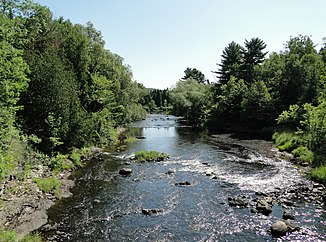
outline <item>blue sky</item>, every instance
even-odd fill
[[[319,50],[323,37],[326,37],[325,27],[326,21],[326,0],[230,0],[226,1],[218,0],[90,0],[35,0],[40,4],[48,6],[57,18],[61,16],[75,23],[85,24],[87,21],[91,21],[97,29],[101,31],[106,44],[106,48],[122,56],[127,64],[131,66],[135,80],[149,87],[162,89],[173,86],[184,75],[184,71],[187,67],[196,68],[203,72],[209,80],[214,81],[214,77],[211,71],[216,71],[223,50],[232,40],[242,45],[245,39],[249,39],[257,36],[266,42],[268,51],[281,51],[291,36],[306,35],[310,36]]]

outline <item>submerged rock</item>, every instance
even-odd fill
[[[136,139],[146,139],[146,137],[144,136],[136,136]]]
[[[168,174],[172,174],[176,173],[176,169],[170,169],[165,173]]]
[[[161,213],[165,212],[163,211],[165,210],[158,208],[153,208],[149,209],[142,209],[142,213],[146,215],[153,215]]]
[[[191,182],[187,181],[183,182],[180,182],[174,184],[177,186],[190,186],[191,184]]]
[[[127,168],[122,168],[119,172],[120,175],[130,175],[132,172],[131,168],[129,168],[125,167]]]

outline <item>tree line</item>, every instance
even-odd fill
[[[66,152],[94,144],[107,145],[117,139],[116,129],[119,125],[144,118],[148,112],[168,112],[188,118],[197,127],[206,127],[211,130],[228,131],[232,130],[258,132],[270,135],[274,133],[273,137],[280,148],[290,151],[308,161],[315,166],[323,166],[326,155],[326,76],[325,72],[326,54],[326,41],[318,52],[315,45],[308,36],[291,37],[283,51],[270,53],[268,57],[264,41],[258,38],[247,40],[241,45],[233,41],[223,49],[221,61],[215,73],[219,83],[210,83],[203,73],[195,68],[186,68],[184,76],[170,89],[160,90],[147,88],[133,80],[131,68],[125,64],[123,58],[105,48],[105,43],[101,34],[90,22],[84,25],[76,24],[62,18],[54,19],[51,11],[46,7],[29,0],[0,0],[0,180],[5,178],[18,165],[25,165],[26,150],[31,149],[53,156],[61,152]]]
[[[221,60],[215,73],[219,83],[208,83],[202,80],[206,78],[198,74],[198,70],[189,68],[185,72],[185,78],[180,79],[174,88],[169,91],[174,113],[188,118],[194,122],[194,126],[205,127],[217,131],[240,131],[248,133],[259,133],[271,138],[273,133],[273,138],[281,150],[286,150],[315,167],[320,167],[317,177],[326,182],[326,169],[325,165],[326,147],[326,38],[321,49],[317,51],[316,46],[309,36],[292,37],[286,42],[285,49],[278,53],[274,52],[267,57],[266,46],[263,40],[256,38],[245,41],[243,46],[233,41],[224,48]]]
[[[147,89],[133,80],[131,68],[124,64],[123,58],[105,48],[105,43],[101,34],[90,22],[85,25],[75,24],[63,18],[54,19],[51,11],[46,7],[28,0],[0,0],[0,180],[6,177],[16,166],[25,162],[24,154],[28,146],[47,155],[54,155],[60,152],[67,152],[74,148],[81,148],[92,144],[107,145],[116,139],[116,126],[146,117],[147,112],[140,103],[148,93]]]

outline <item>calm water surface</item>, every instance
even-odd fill
[[[251,213],[250,208],[239,209],[228,206],[228,197],[237,196],[255,197],[255,192],[272,192],[276,190],[288,189],[308,183],[299,173],[297,169],[287,162],[268,158],[254,151],[241,146],[225,147],[211,136],[204,136],[183,125],[173,116],[153,115],[143,121],[134,123],[132,130],[135,134],[144,138],[128,146],[125,151],[104,154],[101,160],[94,159],[84,168],[75,174],[76,184],[72,191],[73,196],[61,201],[49,211],[50,223],[59,225],[57,231],[47,235],[49,240],[64,241],[277,241],[268,233],[272,223],[282,218],[283,208],[279,205],[274,205],[271,216]],[[286,241],[324,241],[326,218],[324,208],[314,204],[298,201],[292,211],[296,218],[296,222],[302,229],[283,238]],[[143,149],[164,152],[170,155],[170,159],[164,162],[135,164],[130,161],[135,151]],[[154,208],[163,209],[163,213],[151,216],[142,214],[142,209],[151,209]],[[132,174],[126,177],[118,175],[119,169],[126,166],[132,169]],[[176,186],[175,183],[189,181],[191,186],[184,187]],[[166,174],[170,170],[176,170],[174,174]],[[214,179],[207,174],[213,174],[218,178]]]

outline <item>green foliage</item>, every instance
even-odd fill
[[[71,153],[70,152],[69,157],[76,166],[81,167],[82,167],[81,158],[81,151],[77,149],[73,149]]]
[[[267,53],[262,51],[266,48],[266,44],[260,39],[258,38],[253,38],[250,40],[245,40],[245,48],[233,41],[223,50],[221,64],[217,64],[220,66],[220,70],[213,72],[219,75],[219,80],[221,84],[226,84],[230,80],[232,76],[239,80],[242,79],[247,83],[251,83],[254,81],[256,72],[255,69],[256,66],[262,63]]]
[[[73,168],[74,166],[74,164],[68,159],[67,155],[59,154],[51,158],[51,169],[53,174],[55,174],[60,171],[64,170],[68,170]]]
[[[171,90],[170,95],[173,104],[173,108],[172,112],[177,115],[183,116],[192,121],[194,125],[201,125],[206,120],[207,116],[207,109],[211,106],[213,93],[212,90],[212,86],[200,83],[192,79],[182,80],[177,83],[176,87]]]
[[[162,161],[168,158],[168,155],[164,153],[161,153],[157,151],[149,151],[141,150],[136,152],[135,153],[135,157],[136,161],[140,162],[151,161]]]
[[[221,62],[222,63],[217,65],[220,66],[220,70],[214,73],[219,75],[218,77],[221,84],[225,84],[230,80],[232,76],[235,77],[240,77],[242,60],[243,59],[242,50],[243,48],[238,44],[233,41],[223,50],[222,58]]]
[[[309,148],[315,153],[316,163],[315,165],[321,164],[325,164],[326,150],[326,100],[323,100],[318,106],[314,106],[310,104],[305,104],[303,109],[307,112],[304,114],[304,118],[301,122],[301,126],[302,125],[306,134],[307,143]]]
[[[56,197],[60,197],[60,192],[61,182],[58,178],[54,177],[51,177],[47,178],[33,178],[33,181],[36,182],[40,189],[42,191],[46,193],[53,193]]]
[[[137,141],[138,139],[132,136],[127,137],[124,141],[126,143],[133,143]]]
[[[291,105],[289,108],[289,110],[284,111],[280,114],[276,120],[278,124],[286,125],[288,127],[295,129],[299,124],[302,117],[301,110],[299,109],[301,109],[299,105],[295,104],[296,105]]]
[[[275,113],[273,108],[272,99],[270,94],[264,82],[262,81],[258,81],[250,85],[248,89],[244,94],[241,104],[242,109],[241,116],[241,121],[254,128],[266,127],[274,123]]]
[[[313,152],[308,149],[307,147],[303,146],[299,146],[299,147],[293,150],[292,151],[291,153],[295,156],[300,158],[301,161],[308,162],[311,164],[312,164],[314,157],[314,156]]]
[[[13,230],[5,230],[0,228],[0,241],[7,242],[16,242],[17,240],[17,235],[15,231]]]
[[[219,94],[216,98],[216,103],[210,108],[208,125],[213,128],[219,128],[228,125],[236,124],[240,122],[240,116],[242,109],[242,104],[244,97],[248,91],[248,85],[242,80],[238,80],[234,77],[232,77],[227,83],[220,86]]]
[[[245,48],[242,49],[243,59],[241,67],[242,71],[242,76],[244,80],[248,83],[252,83],[254,81],[255,77],[255,66],[256,66],[262,63],[267,53],[262,51],[266,48],[266,45],[263,40],[262,40],[258,38],[253,38],[250,40],[245,40]]]
[[[144,90],[144,94],[145,94],[143,98],[142,105],[145,106],[146,110],[151,113],[156,113],[160,112],[167,113],[171,110],[171,101],[169,89],[160,90],[158,89],[153,89],[149,88],[149,89]]]
[[[185,75],[182,79],[183,80],[192,79],[204,84],[204,83],[208,83],[210,82],[206,79],[204,74],[200,71],[195,68],[188,68],[184,71]]]
[[[32,233],[34,234],[29,234],[25,236],[24,237],[21,241],[20,239],[20,242],[42,242],[43,240],[43,239],[40,233]]]
[[[296,148],[297,148],[300,143],[300,138],[294,134],[290,132],[284,132],[278,133],[280,132],[275,132],[273,135],[273,139],[277,147],[282,151],[291,151]]]
[[[326,165],[325,165],[318,167],[314,168],[311,172],[311,175],[312,179],[318,182],[320,182],[326,184]]]
[[[89,147],[84,147],[80,149],[80,155],[83,157],[89,157],[92,153],[91,148]]]

